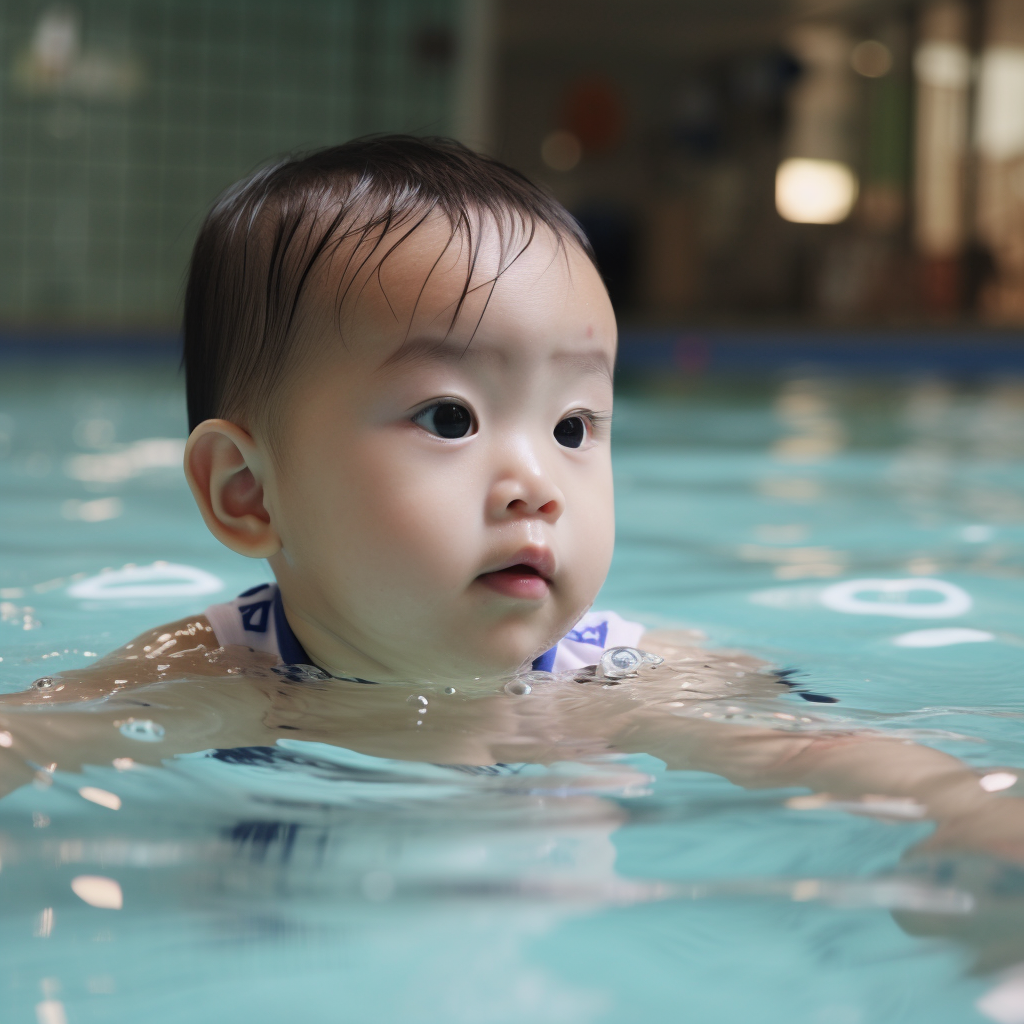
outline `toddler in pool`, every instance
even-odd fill
[[[0,723],[12,741],[0,751],[7,789],[31,777],[30,763],[68,767],[125,756],[158,761],[172,753],[273,743],[283,735],[321,740],[380,756],[466,765],[563,760],[613,752],[651,752],[672,767],[715,771],[745,786],[802,786],[846,800],[896,797],[941,823],[933,841],[1021,856],[1024,846],[1019,799],[990,792],[978,773],[943,753],[869,733],[788,731],[726,721],[715,700],[764,697],[783,689],[751,659],[697,650],[687,635],[645,634],[641,625],[589,610],[609,567],[614,537],[610,428],[617,324],[586,238],[566,210],[516,172],[447,140],[379,137],[328,149],[260,171],[224,194],[204,223],[195,247],[186,298],[185,357],[190,428],[184,471],[209,530],[233,551],[269,562],[276,581],[136,639],[88,669],[38,681],[27,693],[6,697]],[[594,667],[615,647],[641,648],[666,659],[616,683]],[[143,750],[115,728],[141,706],[158,707],[165,738]],[[530,668],[557,673],[523,701],[508,680]],[[92,701],[90,716],[25,713],[67,701]],[[234,674],[233,688],[212,684]]]

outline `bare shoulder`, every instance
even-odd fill
[[[640,640],[640,648],[664,658],[664,663],[655,674],[658,679],[670,680],[697,695],[736,698],[774,696],[787,691],[777,670],[767,662],[746,652],[705,646],[706,636],[698,630],[648,630]]]
[[[646,631],[641,639],[640,645],[643,650],[659,655],[669,661],[713,661],[717,663],[724,662],[746,671],[771,671],[768,663],[746,652],[724,649],[709,648],[705,645],[706,635],[697,630],[665,629]]]
[[[0,695],[0,705],[51,704],[92,700],[134,687],[183,676],[210,675],[223,676],[230,665],[248,662],[263,664],[276,659],[241,648],[220,648],[212,627],[204,615],[195,615],[150,629],[89,665],[43,677],[20,693]]]
[[[657,629],[645,631],[640,641],[640,647],[644,650],[670,660],[679,654],[684,654],[696,650],[702,650],[702,644],[706,639],[706,635],[698,630],[670,629]]]
[[[172,658],[180,661],[191,654],[203,652],[216,648],[218,644],[212,627],[204,615],[196,615],[159,626],[146,631],[121,647],[100,658],[91,668],[112,664],[139,662],[140,669],[158,661]]]

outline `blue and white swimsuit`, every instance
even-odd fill
[[[247,590],[232,601],[207,607],[205,614],[221,646],[240,645],[277,656],[284,665],[312,665],[311,660],[295,636],[287,621],[278,585],[268,583]],[[604,650],[612,647],[637,646],[646,628],[642,624],[625,620],[615,613],[591,611],[587,613],[563,639],[533,662],[533,670],[554,672],[571,671],[596,664]]]

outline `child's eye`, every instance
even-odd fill
[[[582,444],[586,437],[587,431],[586,421],[580,416],[571,416],[559,422],[554,429],[554,437],[559,444],[568,448],[579,448]]]
[[[464,405],[451,401],[442,401],[423,410],[413,417],[413,421],[431,433],[446,439],[455,439],[463,437],[472,432],[474,424],[472,414]]]

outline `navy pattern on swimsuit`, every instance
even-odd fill
[[[210,606],[205,613],[221,646],[238,645],[276,655],[289,671],[281,673],[294,682],[331,678],[315,666],[292,631],[285,614],[279,589],[276,584],[267,583],[251,588],[232,601]],[[596,664],[605,649],[613,647],[635,647],[646,629],[642,624],[625,620],[613,612],[590,611],[560,641],[533,661],[532,670],[550,672],[573,671]],[[350,677],[342,677],[359,683],[370,683],[374,681]]]

